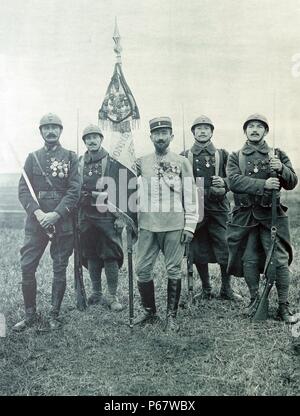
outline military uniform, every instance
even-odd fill
[[[154,285],[152,273],[154,265],[160,250],[164,255],[168,276],[168,290],[167,319],[170,315],[175,319],[181,290],[181,265],[184,253],[184,245],[181,241],[182,230],[194,232],[198,218],[195,186],[190,163],[187,159],[172,152],[168,151],[162,156],[152,153],[137,160],[138,172],[141,176],[139,222],[139,239],[137,245],[136,271],[138,278],[138,288],[140,292],[142,302],[147,318],[156,316],[156,309],[154,291]],[[162,117],[150,121],[150,130],[153,131],[156,127],[161,128],[166,127],[171,129],[172,125],[169,118]]]
[[[108,152],[101,147],[98,151],[91,152],[87,151],[79,160],[80,173],[82,177],[82,185],[79,215],[79,224],[83,254],[83,263],[88,268],[92,284],[93,292],[89,299],[89,303],[92,304],[103,302],[101,278],[102,269],[104,268],[107,280],[108,291],[109,293],[106,300],[110,306],[112,310],[121,310],[122,307],[117,298],[118,276],[118,270],[122,266],[124,258],[122,244],[122,237],[121,230],[117,231],[115,227],[115,222],[118,215],[107,210],[101,213],[96,205],[97,198],[92,196],[93,191],[101,192],[107,191],[109,200],[119,207],[120,204],[119,197],[120,186],[119,181],[121,170],[127,169],[117,161],[109,156]],[[103,137],[101,131],[98,126],[89,125],[83,132],[83,140],[88,134],[97,133]],[[108,180],[113,180],[115,187],[111,187],[109,183],[100,182],[104,177],[106,182]],[[110,190],[115,191],[114,195],[109,196]],[[129,190],[128,196],[134,191]],[[136,214],[129,213],[131,216]]]
[[[226,167],[228,156],[228,152],[223,149],[216,149],[211,140],[203,144],[195,141],[193,146],[182,154],[190,160],[193,167],[193,173],[196,180],[198,195],[200,218],[195,231],[194,237],[190,245],[189,255],[196,266],[202,282],[203,296],[210,299],[212,295],[212,288],[210,282],[208,267],[208,263],[218,263],[221,269],[222,283],[220,294],[224,299],[233,299],[238,296],[233,293],[230,284],[230,276],[226,273],[228,258],[228,251],[226,239],[226,225],[230,207],[227,195],[229,190],[226,175]],[[207,124],[211,126],[212,131],[214,127],[210,119],[205,116],[201,116],[196,119],[191,128],[192,132],[195,127],[201,124]],[[224,186],[217,188],[212,185],[212,176],[220,176],[224,181]]]
[[[271,150],[266,142],[263,140],[256,145],[248,141],[244,145],[241,150],[232,153],[229,158],[227,168],[227,173],[230,188],[234,194],[234,201],[235,205],[232,213],[232,217],[228,225],[228,237],[229,255],[228,272],[236,276],[244,276],[249,289],[252,304],[258,293],[259,277],[263,270],[270,243],[272,192],[265,189],[265,182],[271,175],[270,164]],[[277,191],[277,230],[276,270],[276,283],[279,305],[283,308],[288,302],[289,273],[288,265],[292,262],[292,249],[290,241],[288,218],[286,213],[287,209],[280,201],[280,192]],[[291,190],[297,185],[297,177],[288,156],[279,148],[274,151],[282,164],[282,171],[278,176],[282,189]],[[263,116],[255,115],[247,120],[262,120],[266,125],[268,131],[267,121]]]
[[[51,242],[50,251],[53,263],[52,306],[51,314],[57,316],[59,312],[66,286],[66,269],[73,250],[73,230],[71,214],[79,199],[80,193],[80,177],[78,173],[78,160],[75,153],[64,148],[58,142],[56,146],[52,148],[45,146],[34,153],[30,153],[26,160],[24,169],[30,181],[37,198],[38,204],[33,198],[23,176],[19,180],[19,199],[27,214],[25,226],[25,240],[21,252],[22,286],[26,315],[28,319],[35,316],[36,310],[36,280],[35,275],[37,267],[49,241],[49,235],[44,231],[35,217],[34,212],[39,209],[46,213],[55,211],[61,217],[55,225],[55,233]],[[53,122],[50,116],[49,123]]]

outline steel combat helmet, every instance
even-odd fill
[[[198,125],[203,124],[207,124],[211,126],[213,132],[214,128],[214,126],[211,120],[207,116],[201,115],[201,116],[196,118],[193,123],[191,127],[191,131],[193,132],[194,128]]]
[[[269,126],[268,121],[266,117],[260,114],[256,113],[251,115],[250,115],[245,122],[243,126],[243,130],[245,131],[247,127],[248,124],[252,121],[258,121],[264,124],[267,132],[269,132]]]
[[[104,137],[102,132],[100,128],[96,125],[90,124],[83,130],[82,136],[82,140],[84,141],[86,136],[93,133],[98,134],[103,138]]]
[[[39,128],[41,129],[41,127],[46,125],[51,124],[57,125],[61,127],[62,130],[63,128],[62,122],[61,120],[57,115],[52,113],[48,113],[42,117],[39,124]]]

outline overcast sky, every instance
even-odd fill
[[[28,152],[40,147],[43,143],[38,128],[38,121],[45,112],[56,112],[61,118],[65,127],[60,141],[65,147],[76,150],[77,108],[80,116],[79,128],[80,134],[87,123],[97,123],[97,115],[113,72],[115,57],[112,38],[115,16],[117,16],[123,49],[122,58],[124,74],[138,104],[141,116],[141,128],[134,133],[137,156],[152,151],[148,126],[149,119],[156,116],[170,116],[173,121],[175,138],[171,148],[178,152],[182,150],[182,107],[184,108],[186,141],[189,146],[192,141],[190,126],[194,118],[201,114],[207,114],[215,123],[215,144],[230,151],[239,149],[244,141],[242,125],[246,117],[253,112],[260,112],[267,116],[271,125],[269,142],[272,143],[274,120],[276,145],[287,151],[295,166],[300,167],[300,101],[300,57],[300,1],[292,0],[125,0],[1,0],[0,25],[0,172],[19,170],[5,142],[11,141],[23,162]],[[108,149],[110,144],[103,142]],[[274,113],[274,95],[276,103]]]

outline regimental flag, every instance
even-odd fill
[[[122,49],[120,41],[121,38],[119,32],[118,27],[116,22],[113,38],[115,45],[114,50],[117,56],[117,60],[111,80],[106,92],[104,99],[98,114],[99,124],[104,129],[109,129],[110,133],[109,137],[110,141],[109,151],[110,157],[117,161],[126,170],[127,186],[126,200],[128,201],[133,193],[136,192],[136,180],[134,188],[133,184],[133,178],[136,178],[136,159],[134,147],[132,130],[138,127],[140,118],[139,111],[136,102],[124,76],[121,65],[121,53]],[[127,203],[127,212],[136,222],[136,205],[134,213]],[[118,208],[124,209],[124,204]]]
[[[135,158],[132,130],[139,126],[140,114],[136,102],[123,74],[121,66],[121,48],[119,31],[116,23],[115,31],[113,38],[115,42],[115,46],[114,50],[117,55],[117,61],[111,81],[106,92],[105,98],[99,111],[99,123],[103,129],[109,128],[111,130],[110,141],[110,155],[131,171],[132,173],[136,174]]]

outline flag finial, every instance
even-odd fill
[[[117,17],[115,17],[115,27],[113,37],[113,39],[115,43],[114,52],[116,53],[117,63],[120,63],[121,65],[121,54],[122,50],[121,43],[121,38],[118,27],[117,21]]]

